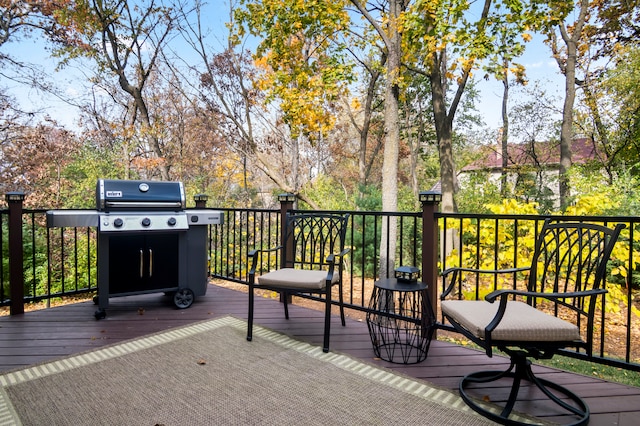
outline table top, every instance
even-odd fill
[[[399,281],[395,278],[389,278],[387,279],[380,279],[374,283],[375,287],[386,290],[395,291],[405,292],[414,291],[419,291],[426,290],[428,286],[427,284],[419,281],[417,282],[405,282]]]

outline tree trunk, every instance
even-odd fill
[[[500,189],[502,198],[506,198],[507,194],[507,177],[508,155],[508,132],[509,128],[508,109],[509,87],[507,66],[505,62],[504,69],[505,69],[502,80],[503,86],[502,109],[502,121],[503,123],[501,135],[501,176]]]
[[[399,92],[398,79],[400,75],[401,55],[402,50],[401,35],[398,22],[406,4],[405,0],[390,0],[387,19],[384,27],[372,16],[361,1],[351,0],[353,4],[374,28],[383,41],[385,46],[387,55],[386,70],[386,82],[384,108],[384,131],[385,135],[382,174],[382,211],[395,212],[397,208],[397,201],[398,191],[397,182],[399,151]],[[387,277],[390,271],[394,269],[397,233],[397,224],[395,220],[391,219],[382,223],[380,247],[380,277]]]
[[[589,0],[580,0],[579,6],[580,10],[575,22],[571,26],[571,34],[564,23],[559,23],[558,28],[566,47],[566,58],[562,58],[559,50],[555,42],[555,38],[552,39],[552,50],[561,70],[565,76],[565,98],[563,108],[563,116],[561,128],[560,143],[560,167],[559,186],[560,204],[563,209],[569,204],[570,190],[568,176],[568,171],[572,164],[571,151],[571,144],[573,137],[573,112],[576,90],[577,45],[582,35],[582,31],[588,17],[589,7]]]
[[[431,85],[433,113],[438,144],[440,164],[442,203],[441,201],[441,212],[456,212],[457,208],[454,196],[458,186],[453,155],[453,120],[461,100],[475,61],[471,60],[465,64],[457,81],[457,88],[448,109],[447,108],[447,52],[446,48],[434,53],[430,62],[429,75]],[[484,31],[487,23],[487,19],[491,4],[491,0],[485,0],[483,10],[478,21],[477,31]],[[437,25],[434,20],[433,25]]]
[[[367,89],[365,103],[363,111],[363,122],[360,131],[360,145],[358,161],[359,175],[359,180],[360,188],[364,188],[367,184],[373,160],[379,149],[377,145],[369,154],[371,160],[367,161],[368,142],[370,134],[371,122],[373,114],[373,107],[376,91],[376,86],[381,74],[375,67],[371,67],[371,73],[369,83]],[[356,121],[352,118],[354,127],[358,128]],[[382,62],[386,61],[386,57],[382,57]]]
[[[453,132],[452,125],[452,120],[447,111],[445,96],[446,90],[441,65],[444,60],[445,53],[441,52],[435,56],[439,57],[433,62],[437,65],[431,67],[430,74],[430,79],[431,85],[433,110],[436,134],[438,143],[441,179],[441,191],[442,195],[441,212],[454,212],[457,210],[454,197],[457,183],[452,147],[452,136]]]
[[[387,74],[386,78],[384,123],[385,131],[384,152],[382,170],[382,211],[397,212],[398,189],[397,180],[398,176],[399,144],[400,135],[399,126],[399,88],[397,80],[400,72],[401,48],[401,36],[398,26],[398,20],[402,12],[404,2],[400,0],[391,0],[390,5],[390,13],[388,26],[387,61]],[[386,277],[394,269],[397,240],[397,222],[393,217],[387,221],[383,221],[380,248],[380,277]]]
[[[568,171],[572,164],[571,151],[571,143],[573,136],[573,109],[575,98],[575,91],[576,44],[572,41],[568,41],[567,46],[567,56],[565,72],[565,98],[563,108],[560,142],[560,154],[559,187],[560,205],[563,210],[567,206],[570,193],[570,189],[568,179]]]

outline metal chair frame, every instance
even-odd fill
[[[249,300],[247,340],[251,342],[254,313],[254,291],[259,288],[279,292],[284,306],[285,318],[289,319],[288,303],[291,295],[300,294],[315,294],[324,295],[325,311],[324,326],[323,351],[328,353],[331,320],[332,288],[337,284],[339,295],[339,307],[342,326],[345,326],[342,277],[343,273],[343,257],[349,253],[350,249],[344,248],[346,231],[349,214],[341,215],[317,213],[297,213],[287,212],[284,238],[281,245],[272,248],[252,250],[248,254],[251,262],[251,266],[248,274]],[[256,277],[258,267],[261,263],[261,257],[270,253],[280,257],[280,269],[291,268],[298,270],[305,270],[326,271],[326,279],[322,288],[312,290],[295,286],[267,285],[259,283],[260,277]],[[333,277],[337,273],[337,280]]]
[[[572,348],[585,350],[588,355],[592,354],[594,324],[597,299],[603,297],[607,290],[603,288],[607,264],[613,248],[624,225],[620,224],[613,229],[600,225],[576,222],[562,222],[556,223],[546,220],[537,239],[531,267],[500,270],[482,270],[470,268],[449,268],[442,275],[450,280],[440,299],[445,300],[457,291],[458,299],[462,298],[463,278],[470,274],[511,274],[528,273],[527,290],[502,289],[494,291],[484,298],[489,303],[498,303],[497,313],[484,330],[484,338],[479,337],[450,315],[443,315],[453,328],[484,349],[490,358],[495,347],[510,356],[510,367],[505,371],[478,371],[463,377],[459,385],[459,390],[463,399],[473,410],[498,423],[511,425],[532,424],[512,415],[522,381],[526,381],[535,385],[551,400],[576,420],[569,424],[580,425],[588,423],[590,413],[587,404],[578,396],[567,388],[547,380],[536,377],[531,368],[531,359],[550,359],[561,349]],[[549,301],[556,310],[565,308],[574,314],[583,339],[572,341],[560,341],[496,340],[491,336],[503,319],[508,302],[519,298],[534,308],[542,300]],[[473,397],[467,390],[470,384],[487,384],[506,377],[513,379],[509,396],[501,411]]]

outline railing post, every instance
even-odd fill
[[[205,194],[197,194],[194,196],[195,206],[197,208],[206,208],[206,205],[208,200],[208,196]]]
[[[419,199],[422,205],[422,281],[428,284],[428,290],[433,312],[437,314],[438,263],[438,223],[435,215],[441,200],[441,193],[432,191],[419,192]]]
[[[289,193],[278,194],[278,199],[281,205],[280,214],[281,215],[280,220],[281,227],[280,232],[280,243],[283,248],[280,262],[281,264],[280,268],[286,268],[288,264],[293,262],[293,257],[289,258],[293,253],[292,241],[287,241],[287,228],[286,230],[287,223],[286,216],[288,211],[293,209],[293,205],[296,199],[296,195]]]
[[[296,195],[289,193],[278,194],[278,199],[281,205],[280,214],[281,215],[280,220],[281,225],[280,234],[281,246],[282,248],[281,253],[282,255],[280,260],[281,268],[286,268],[289,261],[293,265],[293,242],[291,238],[287,239],[287,221],[286,219],[288,211],[293,209],[293,206],[296,199]],[[291,294],[286,295],[281,292],[280,295],[280,302],[284,302],[284,297],[287,297],[287,303],[291,303],[292,299]]]
[[[22,218],[23,202],[26,195],[22,192],[8,192],[5,196],[9,209],[9,227],[8,231],[9,237],[9,271],[10,297],[11,301],[10,308],[10,315],[24,314],[24,283],[23,260],[23,243]]]

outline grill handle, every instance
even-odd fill
[[[140,253],[139,266],[139,274],[140,278],[143,278],[143,251],[141,248],[139,252]]]
[[[104,203],[106,211],[112,208],[117,209],[130,209],[134,208],[139,209],[159,208],[172,209],[182,209],[183,207],[182,202],[155,202],[151,201],[147,202],[138,202],[132,201],[126,202],[108,201]]]

